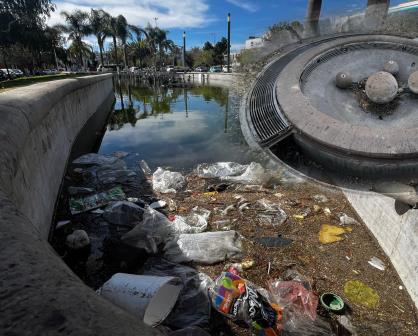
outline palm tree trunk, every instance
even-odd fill
[[[77,37],[78,51],[78,56],[79,60],[78,60],[81,67],[83,70],[83,63],[82,48],[82,44],[81,37]]]
[[[126,70],[128,65],[127,60],[127,55],[126,48],[126,44],[123,44],[124,60],[124,65]]]
[[[119,68],[119,64],[117,52],[117,47],[116,36],[113,36],[114,52],[115,61],[117,66],[117,68]]]
[[[101,42],[100,43],[100,39],[98,39],[99,50],[100,56],[100,60],[102,65],[104,65],[103,52],[103,46]]]

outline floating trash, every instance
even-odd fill
[[[377,292],[362,282],[357,280],[351,280],[345,283],[344,292],[346,296],[350,301],[364,306],[368,308],[375,308],[379,303],[380,298]]]
[[[344,237],[341,237],[342,234],[351,232],[352,228],[348,227],[346,228],[342,228],[334,225],[324,224],[323,224],[319,233],[319,241],[323,244],[327,244],[344,240]]]

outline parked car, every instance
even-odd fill
[[[228,66],[226,65],[225,64],[222,68],[222,72],[226,72],[227,74],[228,70]],[[230,66],[230,70],[231,72],[231,68]]]
[[[57,70],[55,69],[46,69],[41,72],[45,75],[52,75],[57,74]]]
[[[4,74],[6,78],[9,78],[9,75],[11,79],[13,79],[17,77],[17,75],[11,70],[13,69],[0,69],[0,71]]]
[[[138,73],[140,70],[140,68],[138,67],[133,66],[135,67],[130,67],[129,70],[130,73]]]
[[[116,72],[117,70],[117,65],[115,64],[108,64],[104,65],[100,64],[99,65],[97,69],[97,72]],[[121,70],[123,69],[123,65],[119,65],[119,70]]]
[[[222,72],[222,66],[220,65],[214,65],[216,66],[211,66],[209,70],[209,72],[215,73]]]
[[[24,76],[24,74],[22,70],[18,69],[11,69],[11,71],[17,76],[15,77],[20,77]]]
[[[167,72],[174,72],[175,68],[175,66],[169,65],[171,66],[167,66],[166,69]]]
[[[203,66],[199,66],[195,68],[195,71],[198,72],[208,72],[208,70],[209,70],[207,66],[201,65]]]

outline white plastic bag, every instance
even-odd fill
[[[264,168],[258,163],[252,162],[245,170],[241,175],[237,176],[229,176],[221,177],[221,180],[245,184],[262,184],[268,180],[269,176]]]
[[[231,162],[220,162],[212,164],[202,164],[198,165],[197,169],[197,173],[199,177],[208,178],[217,178],[231,176],[236,176],[244,173],[248,166],[249,165],[242,165],[237,163]]]
[[[257,200],[257,204],[261,206],[265,211],[265,212],[258,215],[258,217],[262,222],[266,224],[270,224],[274,227],[280,226],[282,224],[286,221],[287,217],[287,215],[284,210],[283,210],[276,204],[268,200],[264,199]]]
[[[177,239],[169,241],[164,248],[166,258],[174,262],[180,263],[187,262],[194,262],[209,265],[224,261],[228,259],[234,260],[238,260],[242,258],[242,246],[240,237],[238,233],[234,231],[223,231],[219,232],[209,232],[194,234],[181,234]]]
[[[208,219],[210,215],[210,211],[196,206],[196,207],[192,209],[191,213],[185,217],[184,216],[176,215],[174,221],[171,223],[174,227],[176,232],[181,233],[200,233],[205,231],[208,225]]]
[[[173,237],[180,234],[187,233],[198,233],[202,232],[207,228],[210,211],[201,208],[195,207],[187,217],[177,216],[175,220],[171,221],[161,213],[151,208],[145,208],[143,216],[143,220],[130,231],[122,236],[122,240],[126,243],[133,246],[144,249],[149,253],[158,253],[158,246]]]
[[[153,190],[158,192],[165,193],[175,193],[185,187],[186,183],[186,179],[181,174],[177,172],[173,172],[163,169],[160,167],[153,173]]]

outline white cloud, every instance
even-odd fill
[[[56,2],[56,10],[51,16],[48,21],[48,25],[53,25],[59,23],[64,23],[62,18],[59,13],[64,10],[70,12],[76,9],[80,9],[86,11],[90,11],[90,8],[100,8],[115,16],[121,14],[125,16],[129,23],[137,25],[144,26],[149,22],[154,25],[154,18],[158,18],[158,26],[164,28],[189,28],[202,27],[213,21],[213,18],[209,16],[209,6],[206,0],[126,0],[122,1],[118,0],[68,0]]]
[[[255,12],[258,10],[258,6],[255,4],[249,1],[243,0],[225,0],[228,2],[238,7],[250,12]]]

